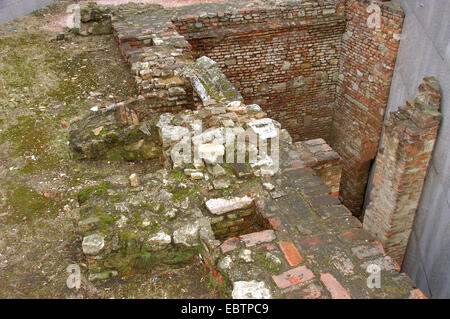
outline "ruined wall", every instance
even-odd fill
[[[440,98],[440,90],[439,85],[435,78],[425,78],[420,87],[416,99],[408,102],[405,106],[400,107],[397,112],[392,112],[386,124],[382,147],[378,153],[374,181],[374,188],[371,193],[371,201],[365,212],[364,227],[381,241],[387,253],[395,259],[401,266],[405,254],[406,248],[422,192],[425,178],[435,143],[441,117],[439,112]]]
[[[172,12],[156,5],[152,9],[144,6],[142,11],[134,13],[127,21],[123,21],[123,15],[127,14],[125,8],[123,13],[119,8],[114,9],[112,27],[121,52],[128,62],[134,75],[139,92],[148,102],[147,106],[143,109],[137,109],[139,117],[150,118],[154,112],[176,112],[194,108],[194,101],[192,95],[192,87],[190,83],[182,74],[187,63],[193,61],[190,44],[180,35],[174,31],[170,19]]]
[[[336,105],[332,130],[330,138],[331,145],[340,155],[343,159],[343,167],[340,197],[344,204],[352,210],[354,214],[359,215],[363,202],[365,189],[370,168],[378,148],[387,101],[398,49],[403,20],[403,13],[400,7],[396,6],[390,2],[378,3],[381,9],[381,19],[380,28],[371,29],[367,23],[370,14],[367,9],[371,2],[367,0],[362,1],[348,0],[345,7],[347,23],[346,31],[343,37]]]
[[[314,2],[283,4],[275,8],[254,8],[200,15],[190,14],[179,15],[173,20],[179,33],[183,34],[193,47],[194,57],[205,55],[218,62],[222,70],[230,80],[241,92],[246,102],[259,104],[268,115],[282,123],[296,141],[320,137],[327,138],[330,131],[339,68],[340,44],[345,25],[344,22],[342,1],[333,0],[320,3]]]

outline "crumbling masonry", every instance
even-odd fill
[[[382,148],[378,155],[374,183],[375,187],[371,195],[371,202],[366,210],[364,221],[364,227],[381,241],[387,252],[401,265],[412,228],[415,215],[423,188],[425,178],[439,127],[441,116],[439,112],[440,98],[440,86],[434,78],[425,78],[419,89],[416,98],[403,106],[397,111],[390,114],[385,130]]]
[[[371,162],[376,156],[403,20],[401,9],[389,2],[378,3],[381,9],[381,28],[371,29],[367,22],[369,1],[328,0],[324,1],[223,2],[188,6],[170,10],[157,6],[131,5],[110,7],[81,4],[81,25],[109,23],[111,17],[114,35],[135,76],[140,96],[130,101],[93,109],[93,114],[73,125],[69,144],[77,157],[90,159],[139,160],[161,157],[166,169],[138,177],[114,176],[98,185],[82,190],[79,197],[82,216],[80,230],[92,280],[148,269],[155,264],[177,265],[189,261],[200,252],[219,283],[232,286],[232,296],[236,298],[390,298],[423,297],[393,259],[385,255],[383,247],[376,238],[387,233],[367,226],[376,237],[370,234],[346,207],[359,214]],[[241,136],[248,142],[247,156],[254,151],[258,156],[254,160],[243,163],[223,163],[228,154],[236,154],[239,146],[229,142]],[[376,264],[381,270],[381,288],[369,288],[367,266]],[[261,140],[278,145],[278,157],[262,148]],[[256,134],[260,141],[248,139],[248,133]],[[190,156],[198,151],[201,155],[198,160]],[[96,33],[89,27],[85,33]],[[432,145],[426,143],[427,153]]]

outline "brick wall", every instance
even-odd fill
[[[296,140],[302,140],[321,137],[327,138],[330,131],[338,75],[341,37],[345,26],[341,1],[330,1],[321,4],[313,2],[270,8],[237,10],[233,12],[221,12],[199,16],[184,15],[173,19],[179,33],[183,34],[193,47],[194,56],[206,55],[217,62],[230,81],[240,90],[246,102],[259,104],[269,116],[279,121]]]
[[[397,112],[392,112],[386,124],[382,147],[378,154],[374,180],[374,188],[371,194],[371,201],[365,212],[364,227],[381,241],[387,253],[394,258],[401,264],[403,259],[416,212],[422,191],[427,170],[437,135],[441,116],[439,112],[440,96],[439,83],[433,78],[425,78],[419,89],[416,99],[399,108]]]
[[[215,238],[219,240],[223,240],[228,238],[237,237],[241,235],[263,230],[266,229],[270,229],[270,223],[253,207],[247,209],[235,211],[219,216],[212,216],[211,221],[212,230],[213,230]]]
[[[389,2],[377,2],[381,9],[381,21],[380,28],[370,29],[367,23],[370,14],[367,9],[371,2],[367,0],[347,0],[345,9],[347,22],[346,31],[343,36],[339,78],[334,119],[330,140],[331,145],[343,158],[343,167],[340,197],[344,204],[352,210],[354,214],[359,215],[362,205],[370,167],[377,151],[394,68],[398,49],[403,20],[403,11]]]

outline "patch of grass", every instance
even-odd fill
[[[91,57],[88,52],[84,52],[67,60],[57,61],[58,63],[51,64],[50,66],[53,71],[58,74],[65,74],[64,78],[60,79],[57,86],[48,92],[48,96],[55,98],[57,101],[69,103],[70,104],[78,100],[80,94],[94,90],[96,90],[98,81],[96,73],[96,69]]]
[[[55,143],[55,137],[45,120],[40,120],[33,116],[19,116],[17,119],[18,123],[9,127],[6,131],[0,134],[0,143],[8,141],[11,145],[10,155],[27,159],[25,166],[21,170],[22,173],[30,173],[38,170],[47,169],[51,169],[55,167],[59,161],[59,157],[56,153],[52,152],[52,144]]]

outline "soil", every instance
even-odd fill
[[[92,106],[119,101],[136,96],[137,92],[129,67],[121,56],[113,36],[76,36],[66,32],[63,40],[57,40],[57,35],[63,32],[63,25],[55,22],[64,20],[67,5],[77,1],[57,1],[52,5],[0,27],[0,46],[0,298],[205,298],[218,297],[219,293],[200,259],[185,268],[171,270],[163,269],[150,269],[149,273],[92,283],[84,280],[79,290],[68,289],[66,282],[68,275],[66,268],[73,263],[80,266],[83,278],[87,277],[84,258],[80,250],[81,237],[76,233],[79,214],[76,196],[80,189],[113,173],[119,172],[126,175],[154,171],[162,167],[158,160],[136,163],[74,161],[67,146],[70,125],[89,111]]]

